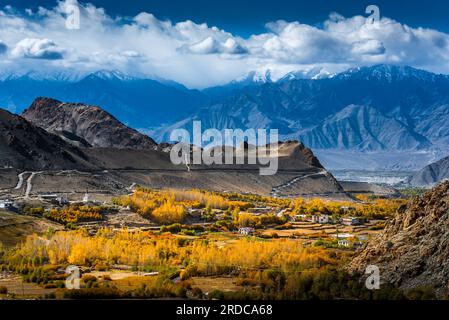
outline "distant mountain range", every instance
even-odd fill
[[[407,183],[413,186],[422,187],[431,187],[444,180],[449,180],[449,156],[440,160],[425,167],[413,175],[408,179]]]
[[[101,71],[82,77],[70,77],[66,75],[47,77],[34,73],[30,73],[19,76],[9,75],[0,80],[0,107],[19,114],[32,103],[35,98],[42,96],[51,97],[61,101],[80,102],[92,105],[104,106],[107,111],[123,122],[139,129],[156,127],[167,122],[172,122],[174,117],[188,116],[209,99],[204,94],[196,90],[190,90],[175,82],[161,80],[143,79],[128,76],[116,71]]]
[[[203,128],[272,128],[279,129],[282,139],[300,140],[315,150],[347,151],[365,153],[388,152],[421,152],[436,153],[442,158],[449,145],[449,76],[439,75],[405,66],[378,65],[351,69],[336,75],[317,70],[290,73],[274,82],[268,71],[265,75],[251,73],[226,85],[201,90],[192,90],[172,81],[145,79],[128,76],[116,71],[101,71],[85,76],[68,76],[63,74],[47,78],[32,73],[18,76],[9,75],[0,78],[0,106],[20,114],[37,96],[47,96],[63,101],[81,102],[91,105],[99,105],[120,121],[140,131],[148,134],[157,141],[167,140],[172,129],[179,128],[191,129],[192,120],[201,120]]]
[[[407,67],[381,65],[377,66],[353,69],[330,78],[318,79],[283,79],[282,81],[248,85],[235,91],[228,97],[205,106],[193,115],[174,124],[169,128],[182,127],[188,128],[192,120],[201,120],[204,127],[219,128],[232,127],[249,128],[254,127],[277,128],[283,137],[299,139],[310,147],[317,149],[330,149],[372,151],[393,150],[421,150],[433,147],[447,146],[449,134],[449,77]],[[169,133],[166,128],[162,128],[155,137],[159,139],[166,139]]]

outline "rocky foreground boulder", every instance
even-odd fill
[[[378,237],[372,239],[360,254],[355,257],[348,267],[350,272],[363,273],[368,265],[376,265],[380,268],[381,283],[390,283],[401,289],[407,290],[428,288],[433,288],[437,296],[442,297],[447,296],[449,290],[449,182],[444,182],[437,187],[420,198],[412,201],[406,206],[401,207],[394,218],[388,222],[384,232]]]

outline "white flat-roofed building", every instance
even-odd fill
[[[11,210],[11,209],[15,209],[15,204],[12,200],[6,199],[2,199],[4,200],[0,200],[0,209]]]

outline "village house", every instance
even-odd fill
[[[350,243],[348,239],[339,239],[338,241],[338,245],[344,247],[349,247],[350,245]]]
[[[267,214],[274,210],[270,207],[257,207],[253,208],[249,208],[246,212],[254,215],[258,215]]]
[[[62,195],[63,196],[58,196],[56,199],[56,200],[59,204],[59,205],[63,206],[69,204],[70,202],[66,196]]]
[[[355,217],[347,217],[342,219],[342,223],[343,225],[352,226],[362,225],[365,222],[364,219],[359,218]]]
[[[325,214],[323,214],[319,216],[318,223],[323,224],[328,224],[330,222],[329,215]]]
[[[306,214],[298,214],[296,215],[295,216],[295,221],[302,221],[306,220],[307,216]]]
[[[255,230],[254,228],[250,227],[243,227],[239,229],[239,232],[240,234],[248,236],[254,234]]]
[[[40,200],[46,201],[50,201],[55,200],[56,202],[59,196],[56,194],[39,194],[38,196]]]
[[[12,201],[8,199],[3,199],[5,200],[0,200],[0,209],[11,210],[15,210],[16,208],[15,203]]]
[[[332,237],[337,239],[338,246],[350,248],[349,247],[356,249],[363,247],[364,243],[367,239],[366,235],[361,235],[355,236],[354,234],[346,233],[338,233],[340,234],[336,234],[332,235]]]
[[[328,224],[330,221],[329,215],[325,214],[320,214],[322,215],[312,215],[310,222],[315,223],[324,224]]]
[[[338,246],[343,247],[349,247],[350,245],[350,241],[349,239],[354,237],[354,235],[347,233],[338,233],[340,234],[335,234],[331,236],[337,239]]]
[[[195,216],[201,216],[201,215],[203,211],[202,209],[190,208],[187,209],[187,210],[190,215]]]
[[[83,197],[82,202],[85,205],[99,205],[103,204],[101,202],[96,200],[92,198],[90,194],[86,192]]]
[[[277,217],[282,218],[284,215],[288,210],[287,209],[283,209],[276,214]]]

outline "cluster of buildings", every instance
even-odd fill
[[[66,195],[62,195],[51,193],[47,193],[43,194],[39,194],[38,197],[41,201],[49,202],[55,205],[63,206],[68,205],[71,203]],[[20,207],[14,200],[8,199],[0,199],[0,209],[4,210],[13,211],[19,211]],[[83,198],[81,202],[86,205],[101,205],[102,203],[91,198],[87,192]]]
[[[61,196],[57,194],[40,194],[39,197],[40,200],[44,201],[55,202],[62,206],[63,205],[69,204],[69,202],[66,196],[62,195]]]
[[[51,202],[57,204],[61,206],[67,205],[71,203],[66,195],[62,195],[51,193],[47,193],[49,194],[39,194],[39,199],[43,201]],[[81,202],[86,205],[98,205],[102,204],[91,197],[89,193],[85,193]]]
[[[325,214],[315,214],[309,215],[303,214],[299,214],[294,217],[298,221],[304,221],[321,224],[325,224],[336,223],[329,215]],[[367,222],[365,218],[349,216],[349,217],[340,218],[338,222],[344,225],[351,226],[356,226],[365,224]]]

